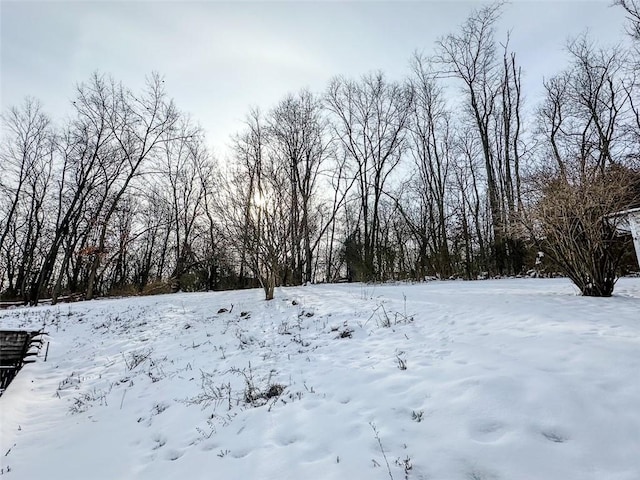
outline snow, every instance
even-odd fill
[[[261,290],[184,294],[105,300],[0,312],[0,328],[46,328],[50,342],[48,360],[25,366],[0,399],[0,469],[8,479],[280,479],[525,479],[638,480],[640,468],[640,279],[620,279],[614,298],[602,299],[581,297],[566,279],[520,279],[385,285],[341,284],[277,289],[275,301],[264,302]],[[253,398],[244,398],[248,382],[254,387]]]

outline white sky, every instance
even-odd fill
[[[181,109],[188,112],[206,129],[210,145],[220,154],[226,152],[230,134],[239,130],[250,105],[268,109],[288,93],[305,87],[322,92],[333,75],[357,76],[375,69],[384,70],[390,78],[401,78],[408,72],[408,60],[415,49],[430,53],[437,38],[454,31],[480,2],[404,2],[400,1],[304,2],[258,2],[76,1],[0,1],[1,34],[0,105],[3,109],[21,102],[26,95],[37,96],[54,119],[66,115],[75,84],[87,79],[96,70],[110,74],[135,90],[142,85],[146,74],[156,70],[165,76],[168,91]],[[503,33],[511,29],[511,44],[524,68],[524,92],[531,104],[537,101],[543,77],[550,77],[567,63],[563,49],[568,38],[589,30],[593,38],[608,44],[624,41],[624,13],[608,1],[517,1],[505,6],[499,26]]]

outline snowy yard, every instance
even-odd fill
[[[185,294],[99,301],[0,312],[0,328],[46,328],[50,339],[49,359],[25,367],[0,399],[0,462],[3,475],[12,480],[55,479],[306,479],[579,480],[636,480],[640,478],[640,279],[620,279],[614,298],[580,298],[568,280],[523,279],[470,282],[437,282],[413,285],[324,285],[279,289],[273,302],[262,301],[262,290]]]

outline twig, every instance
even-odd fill
[[[122,409],[124,400],[125,398],[126,392],[127,394],[127,389],[125,389],[123,393],[122,400],[121,398],[120,410]]]
[[[378,443],[387,467],[389,476],[391,480],[394,480],[388,460],[381,441],[378,430],[377,429],[373,422],[369,422],[369,423],[372,428],[374,432],[375,437]]]

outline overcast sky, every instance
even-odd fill
[[[147,74],[155,70],[165,76],[168,91],[180,109],[188,112],[206,129],[209,142],[219,154],[225,155],[230,134],[237,132],[250,105],[267,109],[288,93],[305,87],[322,92],[331,77],[338,74],[354,77],[379,68],[396,80],[408,72],[408,61],[413,51],[431,52],[435,41],[458,27],[480,2],[427,1],[275,2],[206,1],[190,2],[144,1],[0,1],[1,34],[0,53],[0,103],[3,110],[30,95],[40,99],[53,118],[62,118],[68,111],[75,84],[87,79],[95,70],[111,74],[133,89],[141,87]],[[516,1],[505,6],[499,25],[501,34],[511,29],[511,45],[524,69],[524,90],[530,104],[536,103],[543,77],[550,77],[566,64],[565,46],[568,38],[588,30],[594,39],[609,45],[624,41],[624,13],[605,1]]]

